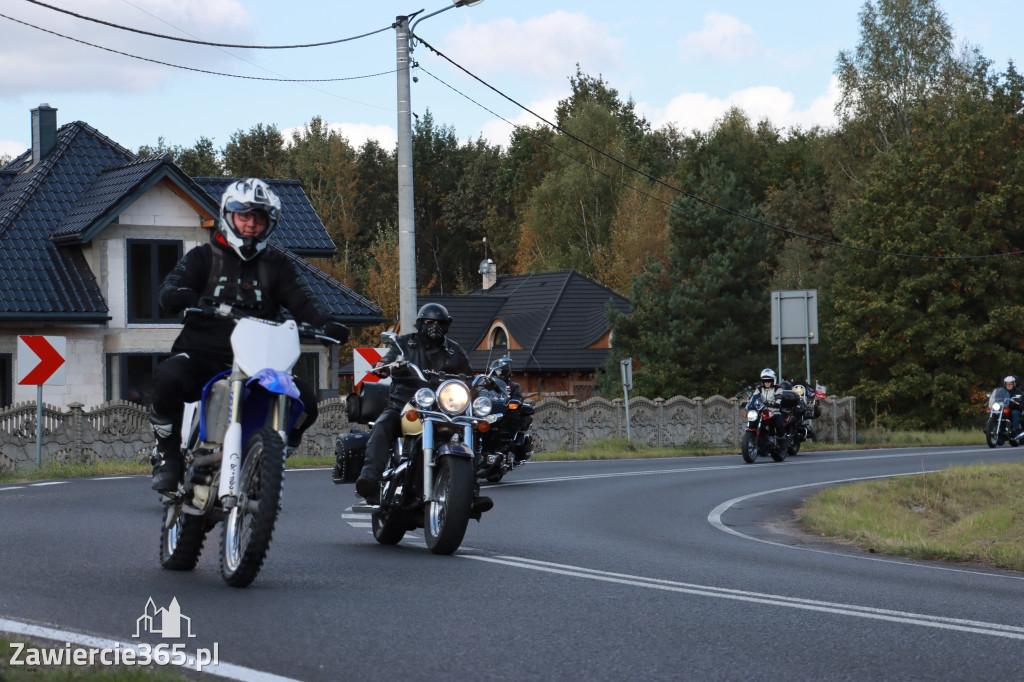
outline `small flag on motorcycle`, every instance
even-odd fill
[[[815,398],[819,400],[826,398],[827,391],[825,386],[815,383]]]

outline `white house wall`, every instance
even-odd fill
[[[201,218],[191,206],[162,183],[158,183],[121,213],[117,222],[107,226],[82,251],[97,280],[109,308],[110,319],[106,327],[54,326],[35,327],[17,333],[62,336],[67,338],[67,384],[63,386],[43,386],[43,402],[66,409],[70,403],[79,402],[89,409],[105,401],[106,360],[108,354],[131,352],[159,353],[168,351],[180,328],[179,324],[127,325],[127,268],[125,242],[126,238],[163,239],[183,242],[183,253],[209,240],[212,230],[201,227]],[[14,386],[14,402],[36,399],[37,386]]]

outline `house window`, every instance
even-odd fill
[[[508,337],[506,331],[501,327],[496,327],[491,334],[491,338],[490,349],[503,349],[508,347]]]
[[[13,383],[12,360],[12,355],[8,353],[2,353],[0,356],[0,408],[11,406],[13,399]]]
[[[176,322],[177,316],[169,315],[160,309],[158,302],[159,286],[181,258],[183,249],[181,241],[126,240],[127,262],[127,299],[128,321],[133,323]]]
[[[308,384],[313,390],[315,395],[319,396],[319,361],[320,357],[318,353],[307,352],[303,352],[293,370],[294,375]]]
[[[107,359],[107,377],[106,394],[108,400],[127,400],[149,406],[152,400],[153,377],[157,364],[170,357],[169,353],[156,354],[142,353],[108,354]]]

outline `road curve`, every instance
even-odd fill
[[[471,526],[461,550],[453,557],[432,556],[414,533],[394,548],[375,544],[365,517],[351,513],[353,486],[333,486],[327,470],[288,471],[283,509],[268,559],[254,585],[242,591],[225,586],[218,573],[219,529],[212,531],[195,572],[163,572],[157,560],[161,508],[144,477],[108,477],[0,487],[0,630],[67,643],[105,642],[122,648],[178,644],[185,653],[217,649],[221,666],[214,672],[233,679],[341,680],[387,676],[434,680],[461,676],[479,680],[788,679],[1023,679],[1024,670],[1024,574],[972,566],[894,559],[824,542],[797,529],[791,512],[805,497],[826,486],[877,477],[909,475],[951,466],[1021,459],[1024,451],[984,446],[807,453],[779,463],[745,465],[739,456],[529,464],[488,489],[496,507]],[[150,599],[158,609],[177,603],[194,636],[173,638],[138,629]]]

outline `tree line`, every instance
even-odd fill
[[[1024,372],[1024,341],[1015,324],[1024,312],[1019,286],[1024,200],[1024,81],[1012,63],[997,69],[978,47],[955,44],[947,18],[935,0],[873,0],[861,8],[859,44],[835,59],[840,93],[835,128],[782,129],[733,107],[705,131],[682,131],[671,125],[655,128],[608,82],[577,69],[555,114],[556,131],[543,125],[516,128],[505,148],[480,139],[460,141],[451,127],[436,122],[428,111],[413,123],[418,283],[422,291],[459,295],[479,286],[478,264],[487,254],[504,274],[573,269],[630,298],[632,315],[611,315],[614,351],[600,374],[599,388],[607,395],[618,395],[618,359],[634,358],[634,391],[647,396],[734,394],[778,359],[770,338],[770,291],[817,288],[820,340],[811,350],[812,377],[804,377],[803,347],[783,347],[786,378],[821,381],[832,393],[856,395],[862,422],[907,429],[980,423],[985,396],[1005,374]],[[191,148],[168,146],[162,138],[139,154],[167,153],[192,176],[252,176],[299,179],[338,247],[337,256],[314,264],[382,306],[387,317],[397,315],[397,154],[370,140],[357,149],[317,116],[286,141],[276,126],[263,124],[236,132],[221,150],[203,136]]]

